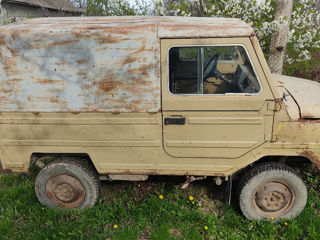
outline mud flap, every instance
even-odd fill
[[[226,184],[225,197],[225,204],[229,205],[229,206],[231,205],[232,193],[232,174],[231,176],[230,174],[229,179]]]

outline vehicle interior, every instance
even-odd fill
[[[260,92],[260,85],[244,47],[240,46],[198,46],[196,47],[174,47],[169,50],[169,89],[171,93],[176,94],[231,94],[237,93],[254,94]]]

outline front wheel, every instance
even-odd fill
[[[282,219],[293,218],[299,215],[306,205],[307,199],[307,189],[305,184],[295,171],[290,167],[283,164],[275,163],[266,163],[253,168],[244,176],[240,183],[239,190],[239,194],[240,208],[244,215],[250,220],[273,219],[277,220]]]
[[[85,159],[69,158],[61,158],[63,159],[58,159],[50,163],[42,169],[41,169],[36,178],[35,183],[35,190],[38,200],[44,205],[53,208],[68,208],[70,209],[77,208],[81,209],[87,207],[92,207],[96,202],[98,198],[100,190],[100,183],[98,175],[95,170],[91,167]]]

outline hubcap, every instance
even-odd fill
[[[58,206],[64,208],[74,208],[79,206],[84,201],[85,197],[85,190],[83,186],[79,180],[72,176],[63,174],[61,175],[52,176],[48,181],[46,185],[46,193],[50,200]]]
[[[295,196],[294,192],[290,186],[284,182],[280,181],[269,181],[271,182],[264,183],[259,186],[253,195],[252,202],[253,207],[256,212],[260,215],[266,217],[273,217],[278,218],[284,216],[291,209],[293,205],[295,200]]]

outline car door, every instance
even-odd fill
[[[173,157],[216,158],[238,158],[267,141],[271,139],[273,112],[272,105],[274,101],[272,93],[249,38],[238,38],[196,39],[161,39],[162,106],[163,114],[163,146],[166,153]]]

